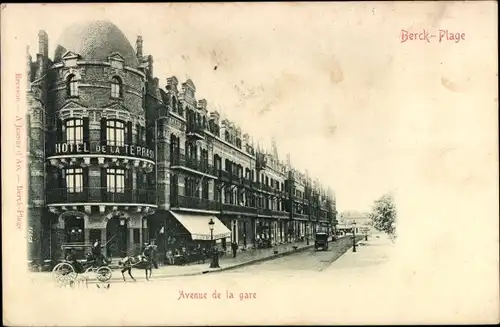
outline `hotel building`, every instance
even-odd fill
[[[71,26],[64,31],[50,59],[47,33],[40,31],[37,58],[27,55],[28,83],[27,87],[29,151],[29,260],[59,259],[63,254],[63,245],[80,245],[82,251],[96,239],[100,239],[108,256],[117,257],[137,253],[144,242],[155,242],[161,254],[167,249],[214,238],[223,248],[231,241],[250,248],[262,240],[278,243],[308,238],[319,228],[330,228],[336,224],[335,199],[331,191],[292,167],[289,160],[279,160],[275,142],[269,151],[252,145],[251,138],[234,123],[220,117],[218,112],[208,112],[206,99],[197,99],[195,83],[191,80],[181,82],[174,76],[166,78],[166,88],[160,88],[158,78],[154,74],[154,61],[152,55],[143,55],[143,38],[138,35],[135,50],[118,27],[109,22],[97,21],[86,24]],[[211,219],[216,223],[212,235],[208,223]]]

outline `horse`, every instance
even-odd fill
[[[131,268],[144,269],[146,278],[149,282],[149,277],[151,277],[153,267],[158,268],[156,260],[156,245],[149,245],[151,254],[149,258],[141,255],[135,257],[131,256],[127,256],[120,260],[119,265],[123,266],[121,271],[124,282],[126,279],[124,273],[127,270],[129,275],[135,282],[137,280],[132,276],[131,272]],[[147,275],[149,270],[149,276]]]
[[[153,260],[149,258],[142,259],[145,258],[141,255],[133,257],[134,256],[128,256],[119,261],[119,265],[123,266],[121,271],[124,282],[126,280],[124,272],[128,271],[129,276],[135,281],[136,280],[131,273],[132,268],[143,269],[145,270],[146,281],[147,279],[149,282],[149,277],[151,277],[153,266],[154,268]],[[149,270],[149,276],[147,275]]]

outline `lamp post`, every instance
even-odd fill
[[[216,250],[215,244],[213,238],[213,231],[215,223],[214,222],[211,218],[208,224],[209,224],[210,233],[211,237],[212,255],[212,260],[210,266],[210,268],[220,268],[219,264],[218,263],[218,254]]]
[[[356,223],[354,220],[352,224],[353,226],[353,252],[356,252],[356,238],[355,231]]]

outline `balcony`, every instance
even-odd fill
[[[191,209],[211,211],[218,211],[218,202],[202,198],[194,197],[182,196],[172,197],[171,204],[171,209]]]
[[[264,184],[261,184],[261,190],[268,193],[273,193],[273,189],[268,185]]]
[[[293,216],[295,218],[297,218],[305,220],[309,220],[309,215],[305,214],[298,213],[294,213]]]
[[[270,209],[263,208],[259,208],[258,210],[258,214],[260,215],[267,216],[272,216],[273,211]]]
[[[243,182],[244,178],[238,176],[230,173],[230,172],[223,170],[219,170],[219,177],[221,180],[222,181],[226,183],[233,183],[231,184],[239,185],[243,184]]]
[[[245,187],[250,188],[252,188],[252,182],[253,184],[252,180],[246,178],[242,178],[242,183]]]
[[[210,165],[205,161],[200,160],[193,158],[187,157],[181,153],[179,156],[172,156],[171,159],[170,167],[173,169],[179,168],[180,169],[186,170],[191,172],[200,173],[204,175],[208,175],[211,177],[215,178],[216,175],[215,171],[214,166]]]
[[[193,123],[186,125],[186,135],[187,137],[199,140],[203,140],[205,137],[205,129],[202,124]]]
[[[289,212],[283,211],[277,211],[273,210],[271,213],[272,216],[275,217],[285,217],[283,218],[289,217]]]
[[[80,189],[70,188],[60,188],[47,190],[47,204],[57,204],[68,205],[74,203],[89,203],[94,204],[106,203],[129,204],[145,204],[156,205],[156,194],[155,190],[147,189],[137,189],[131,190],[127,188],[114,188],[114,189],[103,187],[85,187]]]
[[[232,204],[222,203],[221,206],[221,211],[224,213],[238,213],[256,215],[257,213],[257,208]]]

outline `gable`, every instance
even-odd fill
[[[74,100],[69,100],[58,110],[73,109],[87,109],[87,107],[83,106]]]

